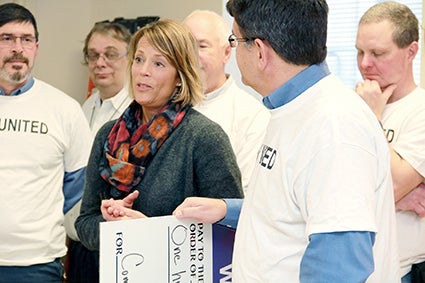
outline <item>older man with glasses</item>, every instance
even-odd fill
[[[94,136],[102,125],[111,120],[117,119],[132,101],[125,86],[126,69],[127,63],[127,51],[131,36],[130,32],[122,24],[105,22],[105,23],[96,23],[87,36],[85,42],[83,50],[84,62],[88,67],[90,79],[94,84],[95,88],[90,97],[84,103],[82,107],[91,129]]]

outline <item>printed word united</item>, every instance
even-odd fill
[[[277,151],[274,149],[266,145],[262,145],[260,150],[258,153],[257,158],[257,162],[262,166],[268,169],[272,169],[273,166],[276,158]]]
[[[0,132],[21,132],[39,134],[47,134],[48,132],[48,125],[40,121],[20,119],[0,118]]]

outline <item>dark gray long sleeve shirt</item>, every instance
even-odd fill
[[[242,198],[241,175],[228,137],[218,124],[213,122],[195,110],[190,109],[181,123],[168,138],[158,151],[147,168],[143,179],[136,189],[140,192],[138,199],[133,203],[133,209],[140,211],[148,217],[170,215],[174,210],[186,197],[193,196],[220,198]],[[75,224],[81,242],[91,250],[99,250],[99,223],[104,221],[100,209],[102,199],[111,198],[108,194],[110,184],[103,180],[100,175],[98,165],[103,153],[103,147],[106,139],[114,123],[110,122],[101,128],[95,139],[87,168],[85,188],[80,215]]]

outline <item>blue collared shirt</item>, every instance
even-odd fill
[[[297,97],[330,73],[329,69],[326,62],[324,62],[318,65],[312,65],[307,68],[299,73],[284,84],[276,90],[268,95],[269,96],[263,98],[263,104],[269,109],[274,109],[284,105],[288,103]]]
[[[225,217],[222,220],[218,222],[218,224],[229,227],[230,228],[236,229],[238,222],[241,209],[243,203],[243,199],[223,199],[226,203],[226,208],[227,208]]]
[[[15,90],[10,93],[10,96],[16,96],[21,94],[27,91],[32,87],[34,83],[34,79],[33,76],[30,76],[30,77],[28,80],[22,87]],[[3,89],[1,87],[0,89],[0,95],[5,96],[7,95]]]

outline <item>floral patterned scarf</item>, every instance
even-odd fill
[[[110,193],[113,198],[121,198],[133,190],[142,180],[146,169],[155,154],[172,132],[180,123],[183,119],[189,107],[182,107],[181,103],[175,103],[170,100],[148,123],[142,124],[142,107],[134,100],[117,121],[111,130],[104,145],[104,158],[101,159],[99,166],[101,177],[113,186]]]

